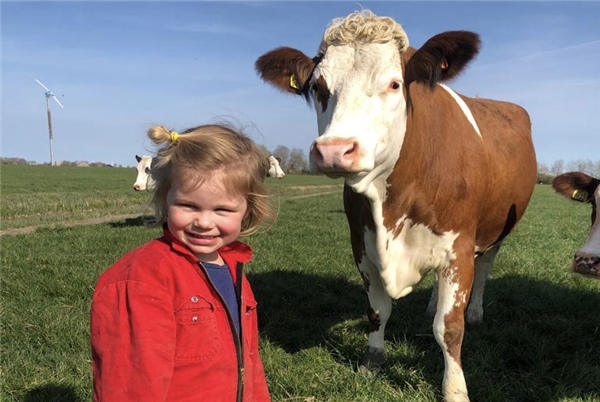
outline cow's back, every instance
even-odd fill
[[[395,169],[389,178],[388,194],[385,210],[388,217],[387,224],[391,227],[399,216],[408,215],[412,221],[422,223],[439,233],[450,231],[476,234],[476,245],[486,248],[506,235],[523,215],[532,193],[536,177],[536,160],[531,138],[529,117],[524,109],[511,103],[475,98],[461,97],[470,110],[476,124],[472,125],[450,93],[439,87],[432,92],[426,85],[412,83],[410,89],[412,106],[408,113],[407,132]]]
[[[512,103],[478,98],[462,98],[472,111],[476,119],[480,123],[482,139],[485,150],[485,173],[486,181],[484,199],[482,206],[482,214],[478,230],[478,240],[486,244],[498,241],[508,234],[523,215],[531,198],[537,177],[537,163],[531,135],[531,123],[528,113],[520,106]],[[496,237],[498,230],[498,222],[505,223],[500,234]]]

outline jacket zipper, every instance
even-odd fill
[[[237,262],[236,271],[237,282],[235,288],[240,320],[239,331],[239,335],[237,334],[231,313],[225,302],[223,297],[218,290],[212,281],[208,272],[202,263],[198,260],[198,264],[208,280],[211,286],[215,291],[219,297],[222,304],[225,308],[227,315],[230,328],[235,347],[237,360],[238,372],[238,378],[236,402],[243,402],[244,375],[245,371],[243,357],[243,344],[242,340],[243,322],[241,294],[242,284],[242,277],[243,265],[241,262]]]

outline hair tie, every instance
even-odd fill
[[[177,140],[179,136],[180,135],[176,132],[172,131],[169,133],[170,137],[170,141],[173,143],[175,143]]]

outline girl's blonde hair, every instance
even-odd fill
[[[264,183],[269,167],[267,158],[250,138],[232,128],[219,124],[210,124],[188,129],[180,134],[161,126],[151,127],[148,131],[148,137],[157,145],[169,143],[159,150],[150,172],[155,182],[152,202],[155,212],[154,226],[161,225],[167,221],[167,196],[175,178],[190,186],[190,190],[200,185],[218,173],[224,187],[235,195],[243,196],[247,200],[248,209],[242,223],[241,236],[255,233],[263,223],[275,220],[267,189]]]

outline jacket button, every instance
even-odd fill
[[[191,302],[194,303],[198,303],[199,300],[197,296],[192,296],[191,298]]]
[[[193,321],[191,322],[197,322],[198,321],[198,317],[197,316],[193,316],[191,320]]]

